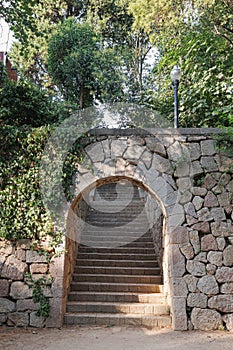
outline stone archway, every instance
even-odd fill
[[[173,326],[174,329],[187,330],[186,299],[186,287],[182,277],[185,271],[185,257],[180,253],[179,245],[185,243],[187,239],[187,229],[181,226],[184,221],[184,211],[183,206],[179,204],[181,194],[173,178],[174,172],[182,171],[183,163],[174,169],[174,163],[169,159],[162,142],[157,139],[151,139],[146,143],[151,147],[146,147],[145,140],[139,137],[126,137],[113,140],[105,139],[89,145],[85,148],[86,156],[83,163],[78,165],[78,170],[75,181],[75,189],[76,199],[72,205],[73,209],[84,195],[94,188],[117,179],[126,178],[148,192],[159,203],[164,219],[163,227],[164,247],[163,269],[164,277],[164,288],[171,311]],[[76,217],[70,210],[69,221],[69,237],[77,240],[78,224]],[[176,160],[182,157],[181,149],[177,146],[176,153]],[[73,251],[69,256],[74,256],[75,248],[69,249],[73,246],[67,243],[67,249]],[[70,279],[72,274],[72,268],[70,268]],[[68,281],[65,285],[69,285]]]

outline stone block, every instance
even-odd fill
[[[199,217],[197,215],[197,213],[195,207],[192,203],[188,203],[184,205],[185,212],[186,214],[195,218]]]
[[[200,250],[200,242],[199,235],[197,230],[192,230],[188,232],[190,233],[189,234],[190,242],[192,245],[194,249],[196,255]]]
[[[9,241],[0,241],[0,254],[6,256],[6,257],[14,253],[14,249],[13,244],[8,242]]]
[[[180,249],[182,253],[185,257],[185,258],[189,260],[193,258],[194,256],[194,250],[191,244],[182,244],[180,247]]]
[[[217,268],[217,266],[209,263],[206,265],[206,268],[207,274],[214,275],[215,275]]]
[[[123,158],[129,161],[132,161],[137,163],[138,161],[145,149],[146,148],[138,145],[134,145],[136,146],[129,146],[126,150],[123,155]]]
[[[198,196],[203,197],[207,194],[207,190],[206,188],[198,187],[192,187],[191,192],[192,192],[194,196]]]
[[[208,235],[202,237],[201,240],[201,250],[204,251],[211,251],[218,250],[218,248],[217,243],[215,238],[212,234],[208,234]]]
[[[231,223],[221,222],[215,222],[211,223],[211,230],[212,234],[216,237],[228,237],[233,235],[233,225]]]
[[[30,311],[34,311],[38,310],[39,306],[39,303],[34,303],[32,299],[20,299],[19,301],[18,299],[16,305],[17,311],[25,311],[29,310]]]
[[[32,274],[36,273],[40,273],[42,274],[46,273],[48,269],[48,265],[46,264],[40,263],[42,264],[36,263],[34,263],[30,265],[30,273]]]
[[[170,249],[171,251],[171,255],[169,258],[170,268],[171,276],[174,277],[181,277],[184,275],[185,271],[185,259],[180,250],[178,245],[172,245]]]
[[[226,220],[226,218],[225,213],[223,208],[212,208],[211,210],[211,214],[215,222],[216,221],[222,221]]]
[[[214,251],[210,251],[207,256],[208,261],[212,264],[216,265],[216,266],[220,267],[222,266],[223,258],[223,254],[222,252]]]
[[[171,286],[171,295],[175,297],[187,297],[188,293],[188,291],[187,286],[183,278],[175,277],[177,278],[171,278],[170,282]]]
[[[16,258],[20,260],[21,261],[26,261],[26,251],[23,249],[17,249],[15,252],[15,254]]]
[[[152,152],[156,153],[162,156],[162,157],[166,157],[166,151],[164,145],[157,139],[153,137],[147,137],[145,138],[146,142],[146,145],[148,149]]]
[[[17,327],[27,327],[29,324],[29,317],[28,312],[16,312],[8,314],[8,322],[9,322]]]
[[[216,281],[215,277],[211,275],[206,275],[208,276],[203,276],[198,282],[197,286],[199,290],[207,295],[215,295],[219,293],[219,287],[217,282]]]
[[[152,163],[152,168],[162,173],[173,174],[174,171],[171,164],[170,160],[164,158],[154,153]]]
[[[111,143],[110,147],[111,149],[111,158],[114,159],[118,157],[122,157],[123,154],[127,148],[127,141],[121,140],[112,140]]]
[[[180,192],[183,193],[187,191],[187,190],[191,190],[192,186],[192,183],[190,177],[185,177],[183,178],[178,178],[177,181],[177,185],[178,187]]]
[[[226,325],[226,329],[231,332],[233,331],[233,314],[226,314],[228,315],[223,315],[223,317],[222,318]]]
[[[222,251],[223,251],[226,245],[226,242],[224,238],[222,237],[217,237],[216,240],[218,247],[219,250]]]
[[[6,322],[7,318],[7,314],[2,313],[1,315],[0,313],[0,325],[1,325]]]
[[[199,220],[200,221],[212,221],[213,219],[213,217],[210,211],[207,207],[205,207],[203,208],[197,212]]]
[[[206,234],[210,232],[210,226],[208,222],[199,222],[195,224],[192,227],[192,229],[197,231],[198,232]]]
[[[191,321],[193,325],[195,330],[200,330],[204,331],[217,330],[222,326],[222,320],[221,316],[217,311],[205,309],[198,308],[194,308],[192,311],[191,316]]]
[[[23,280],[25,272],[27,271],[27,264],[21,261],[15,257],[16,256],[10,255],[6,260],[2,269],[1,276],[3,279],[4,277],[6,278],[14,280]]]
[[[29,249],[30,249],[31,241],[28,239],[19,239],[18,241],[17,239],[16,247],[20,249],[26,249],[24,250]]]
[[[22,299],[31,298],[32,296],[32,288],[30,289],[28,285],[23,282],[17,281],[18,282],[13,282],[11,285],[10,292],[10,296],[14,299]]]
[[[63,300],[60,298],[53,298],[50,302],[50,313],[49,317],[46,320],[46,327],[53,328],[58,328],[62,327],[63,323],[63,309],[64,305],[63,304]]]
[[[12,312],[16,310],[16,306],[15,302],[13,302],[5,298],[0,298],[0,313],[7,313]]]
[[[172,229],[169,231],[168,232],[169,238],[169,242],[172,244],[178,244],[189,243],[189,236],[188,231],[186,227],[179,226]]]
[[[215,154],[216,152],[214,145],[214,141],[212,140],[203,140],[205,141],[201,141],[200,144],[201,148],[201,152],[203,156],[211,156]]]
[[[9,281],[5,279],[0,279],[0,297],[4,297],[8,296],[9,290]]]
[[[207,306],[207,296],[205,294],[201,293],[191,293],[188,295],[187,302],[187,306],[192,307],[202,308],[206,308]]]
[[[194,260],[197,261],[205,263],[207,262],[207,253],[205,252],[200,252],[195,256]]]
[[[220,286],[220,292],[223,294],[233,294],[233,284],[232,282],[230,283],[225,283]]]
[[[218,202],[217,196],[211,191],[208,191],[207,195],[205,197],[204,202],[204,206],[210,208],[214,207],[218,207],[219,203]]]
[[[233,282],[233,268],[227,267],[219,267],[216,272],[216,278],[217,282],[222,283],[226,283]]]
[[[45,324],[45,318],[42,316],[38,316],[37,317],[36,312],[31,312],[30,315],[30,321],[29,325],[32,327],[41,328],[43,328]]]
[[[53,278],[58,277],[63,277],[64,273],[64,266],[65,260],[65,256],[63,253],[58,256],[54,258],[54,256],[51,260],[49,267],[49,271],[51,275]]]
[[[193,276],[193,275],[187,274],[189,275],[185,275],[183,278],[187,285],[189,291],[192,292],[196,292],[197,290],[197,283],[199,279]]]
[[[205,264],[201,262],[193,260],[188,260],[186,266],[188,272],[194,276],[201,277],[199,276],[203,276],[207,273],[206,272]]]
[[[147,169],[149,169],[151,167],[152,159],[152,154],[149,152],[148,151],[144,151],[144,152],[141,157],[142,158],[140,158],[142,162],[143,162]]]
[[[196,196],[194,197],[192,202],[195,208],[196,211],[197,209],[197,211],[201,209],[203,205],[204,200],[203,198],[199,196]]]
[[[181,331],[183,330],[187,330],[188,325],[187,322],[186,303],[186,298],[184,297],[173,297],[172,300],[172,324],[173,330]]]
[[[227,247],[226,247],[223,252],[223,263],[225,266],[232,267],[233,265],[233,246],[231,245]]]
[[[215,309],[221,312],[228,313],[232,313],[233,311],[233,295],[231,294],[226,294],[224,295],[217,295],[210,298],[208,302],[208,307],[211,309]]]
[[[27,250],[26,253],[26,262],[29,263],[46,263],[46,257],[45,255],[41,255],[37,252],[35,251]]]
[[[182,194],[181,195],[179,201],[180,204],[185,204],[191,202],[192,198],[192,193],[188,190],[187,190]]]
[[[91,144],[86,147],[85,146],[85,151],[93,163],[94,162],[103,162],[105,158],[105,156],[103,150],[102,144],[99,142],[97,143]]]
[[[218,166],[214,158],[210,156],[202,156],[200,161],[201,165],[204,169],[207,172],[205,173],[210,173],[214,171],[218,171]]]
[[[195,142],[191,143],[190,142],[187,146],[189,150],[191,160],[195,160],[199,159],[201,154],[200,149],[200,144]]]

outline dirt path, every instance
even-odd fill
[[[26,330],[22,329],[0,329],[0,349],[3,350],[232,350],[233,338],[233,334],[221,331],[215,332],[173,332],[169,330],[149,330],[141,328],[134,328],[110,327],[106,328],[100,327],[74,327],[76,328],[50,329],[35,330],[31,329]]]

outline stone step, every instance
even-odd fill
[[[169,314],[169,310],[167,306],[158,304],[148,303],[131,303],[109,302],[104,303],[100,302],[78,302],[72,301],[74,302],[68,302],[66,311],[69,313],[110,313],[117,314],[115,313],[132,314],[143,314],[160,315],[164,315]]]
[[[78,252],[78,254],[83,253],[106,253],[113,254],[117,253],[128,254],[126,253],[133,254],[155,254],[155,250],[152,248],[147,248],[139,247],[141,248],[129,247],[122,247],[112,248],[84,247],[79,247]]]
[[[85,234],[87,235],[82,235],[80,239],[81,244],[89,245],[90,247],[91,243],[99,243],[103,242],[104,243],[108,246],[123,246],[127,244],[129,244],[133,242],[141,242],[152,243],[152,240],[148,237],[140,237],[140,235],[136,236],[124,235],[126,236],[116,236],[110,235],[102,236],[98,235],[94,236],[95,235]],[[108,245],[108,241],[111,245]]]
[[[73,274],[73,281],[76,282],[88,282],[93,283],[91,282],[116,283],[123,283],[128,284],[126,283],[141,284],[159,284],[163,281],[162,280],[161,276],[139,275],[120,275],[112,274],[114,275],[103,274],[97,275],[99,274]]]
[[[95,302],[109,302],[142,303],[154,303],[162,305],[166,305],[166,299],[164,294],[158,292],[156,293],[148,293],[118,292],[100,292],[78,291],[71,291],[68,295],[68,300],[71,301]]]
[[[114,254],[108,253],[78,253],[79,259],[85,260],[83,259],[89,259],[94,260],[92,259],[101,260],[139,260],[143,261],[147,260],[151,260],[155,259],[155,254],[130,254],[112,253]]]
[[[98,259],[100,260],[94,259],[82,259],[79,257],[76,261],[76,266],[92,266],[111,267],[115,267],[113,266],[122,267],[145,267],[143,268],[152,267],[158,267],[158,261],[152,259],[152,260],[143,261],[139,260],[108,260]]]
[[[128,248],[126,247],[135,248],[147,248],[154,249],[154,244],[152,240],[150,240],[147,242],[133,241],[129,243],[127,243],[119,247],[120,248]],[[80,244],[79,246],[79,250],[81,248],[91,248],[90,245]],[[108,248],[109,250],[108,245],[107,247],[102,247],[104,248]],[[110,240],[109,243],[111,242]]]
[[[74,274],[112,274],[121,275],[119,274],[126,275],[138,275],[142,276],[147,275],[160,275],[161,271],[160,268],[148,268],[140,267],[142,268],[133,267],[135,268],[127,267],[103,267],[83,266],[78,266],[74,268]]]
[[[102,313],[104,314],[98,313],[89,314],[79,313],[66,313],[64,319],[65,325],[95,325],[118,326],[131,325],[138,326],[151,327],[158,328],[171,327],[171,317],[167,315],[159,316],[154,316],[145,314],[141,315],[136,315],[126,314],[128,315],[120,314],[108,314]]]
[[[71,291],[91,291],[95,293],[96,292],[129,292],[148,293],[152,293],[161,292],[161,289],[162,285],[160,284],[154,284],[126,283],[111,283],[95,282],[97,283],[91,282],[76,282],[72,281],[71,284]]]

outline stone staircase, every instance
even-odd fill
[[[167,327],[171,325],[171,319],[163,290],[161,271],[155,254],[152,236],[148,230],[149,226],[144,208],[145,204],[144,200],[140,198],[138,188],[122,180],[121,183],[104,185],[98,188],[89,209],[78,252],[76,263],[68,297],[66,313],[64,317],[64,324],[71,325],[137,325],[155,327]]]

